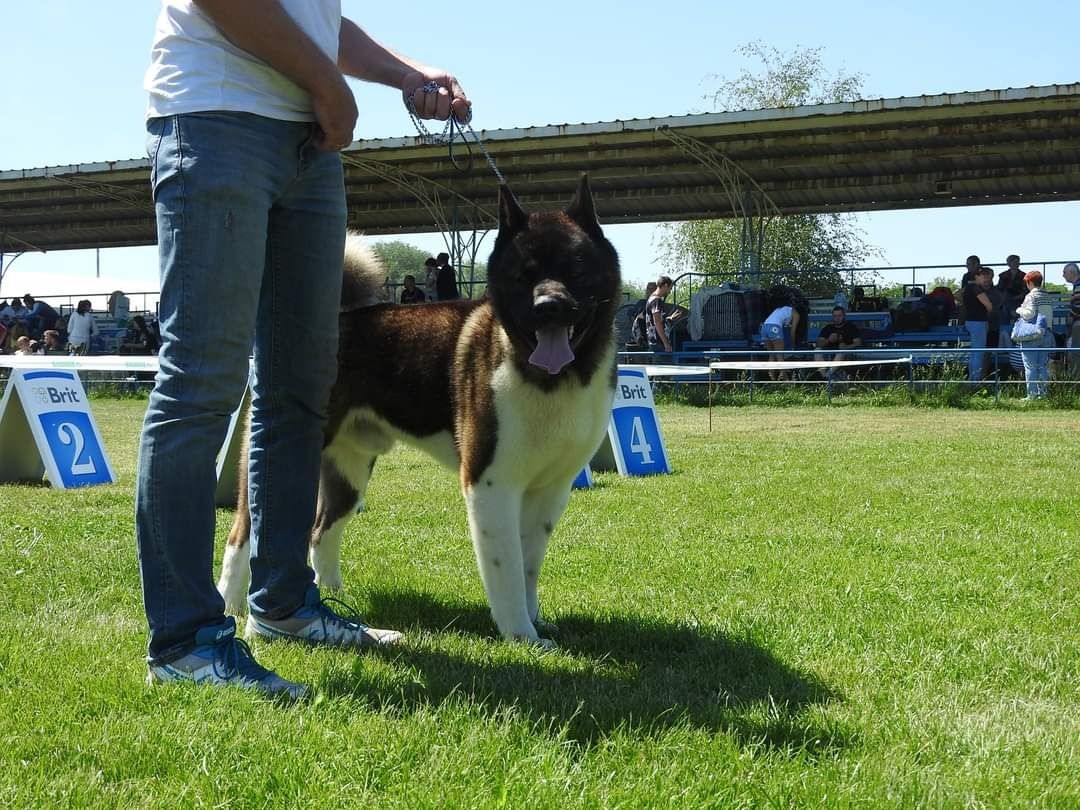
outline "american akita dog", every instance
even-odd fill
[[[621,284],[617,254],[598,224],[587,176],[583,176],[575,196],[565,212],[526,213],[505,185],[499,189],[499,230],[488,264],[488,298],[412,305],[371,304],[383,276],[361,241],[350,237],[346,250],[337,378],[329,400],[317,513],[310,539],[311,561],[321,588],[341,588],[340,558],[342,531],[362,501],[376,458],[400,441],[416,446],[459,473],[476,559],[494,620],[504,638],[551,644],[537,629],[553,629],[539,618],[537,582],[549,539],[569,500],[572,482],[599,446],[608,424],[614,389],[616,364],[613,325]],[[219,586],[231,613],[246,610],[249,523],[244,455],[236,516],[226,550]]]

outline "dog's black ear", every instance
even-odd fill
[[[510,236],[526,229],[528,222],[528,214],[523,210],[506,183],[501,183],[499,189],[499,236]]]
[[[566,210],[566,214],[586,232],[592,234],[600,234],[601,228],[596,213],[587,173],[582,173],[575,195]]]

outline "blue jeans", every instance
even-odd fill
[[[1028,398],[1037,399],[1044,398],[1047,394],[1047,384],[1049,380],[1049,368],[1051,352],[1045,350],[1054,347],[1054,340],[1052,335],[1047,335],[1042,342],[1024,344],[1021,351],[1025,375],[1027,394]]]
[[[965,325],[970,337],[970,348],[975,349],[984,349],[987,344],[987,321],[967,321]],[[968,376],[970,382],[979,382],[983,376],[983,367],[984,351],[971,351],[969,355]]]
[[[144,603],[150,629],[149,658],[165,662],[188,651],[199,628],[222,623],[224,605],[213,580],[215,524],[215,459],[248,380],[250,355],[254,355],[249,491],[252,525],[250,609],[269,619],[287,615],[300,606],[315,576],[307,564],[307,545],[315,507],[327,398],[336,374],[337,327],[346,218],[342,164],[338,154],[312,148],[313,124],[279,121],[242,113],[202,113],[150,120],[148,127],[161,276],[159,369],[144,421],[137,472],[136,529]]]

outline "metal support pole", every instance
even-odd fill
[[[711,434],[713,426],[712,411],[713,404],[712,400],[713,396],[713,370],[710,362],[708,382],[708,419],[709,431]]]

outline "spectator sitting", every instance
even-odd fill
[[[68,350],[71,355],[85,355],[89,353],[91,340],[98,332],[96,322],[91,310],[91,301],[84,299],[79,301],[76,310],[72,312],[68,319]]]
[[[63,347],[60,337],[60,333],[54,329],[50,329],[43,332],[44,353],[48,355],[65,353]]]
[[[955,297],[953,292],[948,286],[940,285],[934,288],[926,297],[929,303],[940,308],[942,314],[946,322],[955,317],[957,313],[957,307]]]
[[[129,342],[138,344],[145,354],[156,355],[161,344],[160,335],[157,324],[153,322],[148,324],[143,316],[137,315],[132,318],[132,325],[129,331]]]
[[[430,257],[424,261],[425,269],[424,291],[428,301],[434,301],[438,300],[437,289],[437,279],[438,271],[437,262],[434,257]]]
[[[59,316],[56,310],[44,301],[35,300],[30,294],[23,296],[23,301],[28,310],[27,317],[30,330],[32,336],[40,336],[45,330],[54,328]]]
[[[15,321],[15,311],[6,299],[0,299],[0,325],[8,326]]]
[[[820,332],[816,341],[816,348],[820,350],[831,349],[856,349],[862,347],[862,340],[857,326],[846,319],[846,311],[841,307],[834,307],[832,311],[832,322],[824,327]],[[814,355],[816,361],[833,360],[841,361],[855,359],[853,354],[841,352],[819,352]],[[830,379],[834,376],[831,368],[825,376]]]
[[[458,288],[455,269],[449,262],[449,253],[439,253],[436,258],[437,264],[436,291],[438,300],[457,300],[460,296]]]
[[[14,354],[18,356],[28,356],[31,354],[30,347],[31,341],[30,337],[26,335],[21,335],[16,342],[16,349]]]
[[[1070,376],[1074,378],[1080,378],[1080,267],[1075,263],[1067,263],[1063,269],[1064,278],[1067,284],[1071,285],[1070,314],[1071,323],[1070,336],[1068,345],[1071,350],[1068,356],[1068,367]]]
[[[400,303],[405,304],[410,304],[421,303],[426,300],[426,296],[423,290],[416,285],[415,275],[408,274],[404,276],[404,285],[400,297]]]

